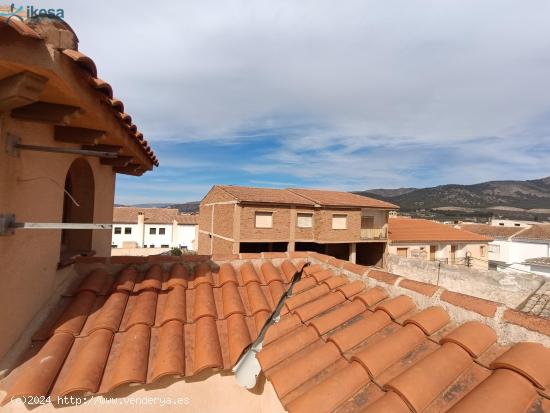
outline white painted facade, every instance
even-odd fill
[[[197,251],[197,229],[198,225],[190,224],[180,224],[175,221],[171,224],[161,223],[138,223],[134,224],[122,223],[113,223],[112,236],[112,248],[164,248],[168,249],[173,247],[186,248],[193,251]]]
[[[527,271],[546,276],[550,276],[550,268],[545,268],[542,266],[524,262],[528,259],[546,257],[550,257],[550,240],[523,240],[514,238],[512,239],[498,239],[489,243],[489,260],[496,264],[497,270],[506,271]]]

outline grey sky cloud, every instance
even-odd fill
[[[62,0],[37,2],[66,9],[65,15],[81,38],[81,50],[95,59],[101,76],[109,81],[149,140],[238,140],[261,131],[287,131],[291,135],[281,137],[281,147],[258,162],[249,162],[243,167],[247,172],[279,170],[304,160],[304,147],[316,152],[313,162],[320,170],[288,171],[323,183],[325,175],[349,186],[364,182],[404,185],[409,181],[478,180],[515,175],[518,179],[548,174],[546,162],[527,148],[548,147],[550,127],[550,2],[543,0],[524,2],[505,0],[396,1],[330,0],[183,1],[179,2],[112,1],[78,2]],[[447,167],[438,177],[424,178],[406,177],[411,170],[437,162],[445,155]]]

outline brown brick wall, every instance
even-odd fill
[[[213,187],[206,195],[201,201],[201,205],[209,203],[220,202],[235,201],[235,198],[223,190],[217,187]]]
[[[217,255],[224,254],[222,255],[228,254],[232,254],[233,252],[233,243],[229,241],[217,237],[213,237],[213,248],[214,254],[219,254]]]
[[[267,207],[263,206],[243,205],[241,217],[241,225],[240,242],[265,240],[268,241],[288,241],[290,235],[289,231],[290,225],[290,207],[286,206],[273,206]],[[268,211],[273,212],[273,223],[272,228],[255,228],[255,211]]]
[[[203,255],[207,255],[211,254],[210,247],[210,238],[207,234],[201,233],[199,233],[198,244],[198,254]]]
[[[358,241],[360,238],[361,214],[361,210],[342,210],[322,209],[316,211],[314,224],[316,237],[319,242],[341,242]],[[332,214],[347,214],[347,230],[332,230]]]
[[[214,206],[214,234],[225,236],[223,237],[233,238],[233,219],[235,208],[235,204],[219,204]]]
[[[202,230],[206,231],[210,231],[211,225],[211,220],[212,206],[202,206],[202,204],[199,208],[199,229]]]

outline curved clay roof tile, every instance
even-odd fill
[[[124,105],[122,101],[118,99],[114,98],[110,100],[111,106],[119,112],[124,112]]]
[[[20,35],[37,39],[41,39],[41,37],[38,33],[23,22],[18,18],[8,18],[0,15],[0,22],[3,24],[7,24],[11,28],[19,33]]]
[[[70,58],[77,63],[83,68],[88,71],[93,78],[97,78],[97,68],[93,60],[89,57],[80,52],[70,49],[66,49],[61,52]]]
[[[101,79],[97,78],[92,78],[92,83],[94,88],[100,90],[104,93],[111,99],[113,98],[113,91],[111,85],[105,81]]]

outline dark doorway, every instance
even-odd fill
[[[72,163],[68,171],[65,182],[65,192],[64,196],[62,222],[65,223],[93,223],[94,209],[95,187],[92,169],[87,161],[83,158],[79,158]],[[60,259],[61,263],[65,262],[71,257],[82,254],[86,255],[90,253],[92,249],[92,230],[62,230],[61,240]]]

